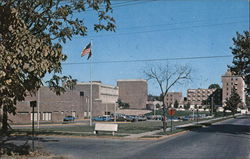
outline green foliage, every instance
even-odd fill
[[[188,104],[184,104],[184,108],[185,110],[189,110],[190,108],[190,102],[186,103]]]
[[[250,107],[250,97],[247,96],[246,99],[246,105],[249,109]]]
[[[226,99],[226,103],[225,110],[231,110],[233,114],[235,114],[237,110],[238,106],[241,102],[241,101],[240,97],[236,91],[235,87],[233,87],[230,97]]]
[[[175,100],[174,104],[174,108],[178,108],[179,104],[177,100]]]
[[[121,99],[118,99],[117,104],[118,102],[118,107],[122,109],[128,109],[129,108],[129,104],[124,102],[123,103]]]
[[[44,83],[42,79],[48,73],[53,75],[49,81],[45,81],[51,89],[55,91],[58,95],[68,89],[72,89],[76,82],[71,76],[59,76],[62,72],[61,62],[65,61],[68,58],[63,54],[61,43],[64,43],[75,35],[84,36],[88,33],[83,19],[75,18],[74,13],[81,15],[88,8],[90,8],[97,12],[98,19],[98,23],[93,26],[95,31],[105,30],[114,31],[115,27],[113,18],[107,15],[112,12],[110,1],[106,0],[98,1],[100,0],[77,0],[73,1],[59,0],[38,0],[34,1],[26,0],[2,0],[0,3],[0,62],[0,107],[2,107],[9,113],[15,113],[15,105],[17,101],[23,101],[28,93],[33,94]],[[6,127],[6,119],[3,125]]]
[[[220,89],[220,88],[219,84],[212,84],[207,88],[210,89]]]
[[[198,109],[198,107],[196,103],[194,106],[194,109]]]
[[[246,83],[250,83],[250,35],[249,31],[244,31],[243,34],[238,33],[237,31],[236,35],[237,36],[233,38],[233,47],[230,47],[231,50],[234,57],[233,60],[233,65],[228,67],[231,69],[230,70],[235,74],[243,76]],[[249,93],[249,89],[248,87],[248,91]]]

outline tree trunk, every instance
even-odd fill
[[[3,106],[3,110],[2,125],[2,133],[5,134],[7,133],[8,129],[8,122],[7,124],[8,120],[8,114],[6,106]]]
[[[163,120],[162,118],[163,124],[163,132],[165,133],[167,128],[167,124],[166,119],[167,121],[166,116],[166,106],[164,103],[163,108]]]

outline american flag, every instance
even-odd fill
[[[81,54],[81,56],[85,56],[85,55],[89,54],[89,55],[87,59],[89,59],[90,58],[92,54],[91,49],[91,43],[89,43],[83,50]]]

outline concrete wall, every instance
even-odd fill
[[[139,80],[119,80],[118,79],[117,84],[119,88],[119,98],[124,102],[129,104],[129,108],[134,109],[144,109],[146,108],[146,104],[148,91],[147,81],[138,79]]]

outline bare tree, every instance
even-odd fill
[[[151,66],[143,71],[144,75],[146,76],[147,80],[153,80],[158,84],[161,91],[161,94],[162,98],[161,99],[163,103],[163,131],[166,132],[167,125],[166,120],[166,114],[167,106],[164,99],[166,95],[170,89],[172,87],[175,85],[181,85],[188,81],[189,80],[191,80],[191,69],[189,66],[185,65],[184,66],[176,65],[172,67],[169,66],[169,64],[165,65],[157,65]]]

